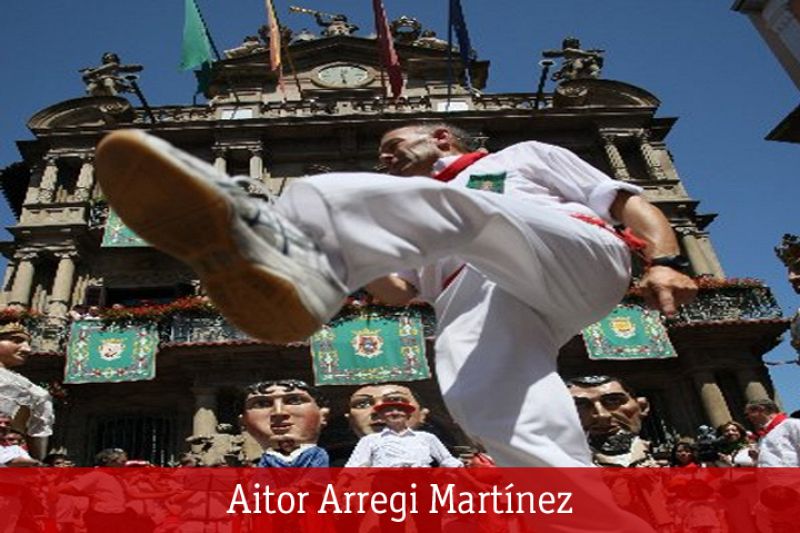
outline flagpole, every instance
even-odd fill
[[[448,0],[448,51],[447,55],[448,73],[447,96],[447,102],[446,111],[450,112],[451,102],[453,78],[454,76],[453,71],[452,58],[453,36],[453,22],[452,18],[453,4],[453,0]]]
[[[198,7],[197,11],[201,21],[203,25],[204,30],[217,60],[218,62],[222,59],[218,49],[212,36],[209,29],[201,10]]]

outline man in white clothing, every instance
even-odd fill
[[[246,196],[246,180],[226,178],[211,166],[151,136],[132,130],[111,133],[97,148],[97,174],[105,196],[126,224],[155,246],[191,264],[220,311],[244,332],[272,342],[300,340],[335,315],[349,292],[365,286],[385,302],[401,304],[418,294],[434,302],[437,313],[437,372],[443,396],[454,418],[503,466],[590,466],[591,458],[572,400],[556,372],[557,349],[585,326],[604,317],[622,298],[630,282],[631,250],[608,223],[623,222],[643,241],[643,253],[650,265],[640,284],[646,300],[668,314],[693,297],[697,286],[679,270],[685,265],[671,227],[661,212],[639,196],[640,188],[607,177],[565,149],[534,142],[519,143],[495,154],[467,153],[462,133],[449,125],[411,125],[388,132],[381,141],[380,158],[394,176],[363,173],[336,173],[297,180],[274,205]]]
[[[403,402],[383,402],[374,408],[386,424],[382,431],[363,436],[359,441],[345,466],[350,467],[428,467],[434,463],[444,467],[463,467],[462,462],[454,457],[435,435],[424,431],[412,430],[409,426],[410,415],[415,411],[414,406]]]
[[[745,415],[749,422],[753,424],[759,437],[757,467],[800,467],[800,420],[787,417],[786,413],[782,413],[775,402],[769,399],[750,400],[745,407]]]

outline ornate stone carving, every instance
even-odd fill
[[[132,83],[138,77],[133,73],[140,72],[144,68],[140,65],[122,65],[117,54],[107,51],[102,57],[101,66],[85,68],[80,70],[83,80],[86,84],[86,93],[92,96],[115,96],[121,93],[133,91]]]
[[[600,49],[592,49],[582,50],[579,38],[568,37],[563,40],[561,50],[546,50],[541,54],[546,58],[562,58],[561,68],[550,77],[554,81],[566,81],[578,79],[599,79],[604,61],[603,55],[605,51]]]

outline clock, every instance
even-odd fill
[[[317,71],[316,80],[320,85],[331,88],[348,88],[357,87],[365,85],[371,81],[372,77],[369,71],[361,66],[349,64],[339,64],[321,68]]]

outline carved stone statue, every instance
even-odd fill
[[[224,53],[227,58],[232,58],[241,57],[266,50],[266,49],[260,40],[258,36],[251,36],[253,35],[245,37],[241,45],[235,48],[225,50]]]
[[[343,14],[333,14],[296,6],[290,6],[288,10],[292,13],[299,13],[312,15],[319,26],[323,28],[320,34],[324,37],[329,37],[343,35],[351,35],[360,28],[357,26],[348,22],[348,17]]]
[[[424,30],[416,40],[412,44],[415,46],[437,50],[447,50],[448,46],[448,42],[442,39],[438,38],[433,30]]]
[[[548,58],[562,58],[561,68],[551,76],[552,81],[566,81],[578,79],[595,79],[599,78],[604,61],[603,54],[606,51],[599,49],[591,49],[585,50],[581,49],[580,39],[569,37],[563,40],[561,50],[547,50],[542,53],[543,57]]]
[[[114,96],[126,92],[133,92],[131,81],[127,77],[137,78],[134,73],[142,71],[144,67],[135,64],[127,65],[121,64],[118,54],[107,52],[102,55],[102,63],[99,67],[81,69],[82,78],[86,85],[86,93],[92,96]]]
[[[422,26],[418,20],[407,16],[403,16],[391,22],[390,31],[395,41],[404,44],[412,44],[420,37],[422,30]]]
[[[775,248],[776,254],[787,269],[787,279],[790,284],[796,293],[800,294],[800,237],[792,234],[785,234],[780,245]],[[791,344],[800,354],[800,308],[792,319],[790,330],[791,334]]]

